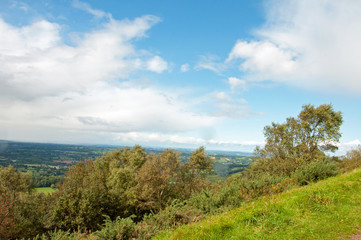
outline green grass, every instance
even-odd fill
[[[35,188],[36,191],[42,192],[47,194],[51,194],[55,192],[56,190],[50,187],[38,187],[40,188]]]
[[[208,217],[204,221],[191,225],[184,226],[172,231],[159,234],[154,239],[224,239],[335,239],[346,239],[352,234],[357,232],[361,227],[361,170],[356,170],[352,172],[325,180],[309,186],[295,189],[289,191],[281,194],[264,197],[255,201],[246,203],[241,207],[220,215]]]

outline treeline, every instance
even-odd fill
[[[95,159],[107,153],[116,149],[115,147],[95,146],[83,146],[56,144],[9,142],[0,140],[0,166],[13,166],[14,168],[23,172],[31,172],[33,179],[33,183],[35,187],[51,187],[61,182],[69,168],[71,166],[85,159]],[[212,175],[212,180],[217,181],[235,173],[242,171],[249,166],[251,155],[247,153],[218,151],[207,152],[213,160],[216,160],[213,168],[216,175]],[[180,149],[176,151],[181,151],[180,159],[182,163],[187,162],[192,152],[190,149]],[[147,148],[145,153],[152,153],[157,154],[162,153],[165,149],[155,148]]]
[[[86,160],[70,168],[62,184],[55,193],[49,196],[35,192],[32,188],[32,177],[28,174],[18,172],[12,167],[0,167],[0,177],[1,209],[7,209],[0,217],[1,228],[0,233],[1,239],[6,239],[26,237],[33,237],[40,233],[56,229],[67,231],[93,232],[99,230],[106,219],[111,220],[128,218],[135,222],[140,222],[144,217],[158,212],[170,205],[175,200],[183,201],[189,198],[193,193],[198,192],[209,184],[205,176],[212,171],[213,161],[207,157],[203,147],[194,151],[186,163],[181,163],[178,152],[168,149],[159,154],[147,154],[144,149],[139,146],[132,148],[118,149],[96,160]]]
[[[340,137],[339,129],[342,123],[342,116],[340,112],[335,112],[331,105],[322,105],[316,108],[306,104],[297,118],[288,118],[285,123],[265,127],[266,145],[255,150],[255,158],[248,169],[229,178],[224,183],[211,183],[207,178],[212,172],[213,160],[207,156],[203,146],[194,151],[186,162],[180,161],[180,154],[173,150],[168,149],[158,154],[148,153],[140,146],[115,150],[95,160],[86,160],[70,168],[63,182],[54,194],[47,195],[32,191],[31,176],[17,171],[12,167],[0,167],[0,239],[32,238],[37,239],[81,239],[86,237],[92,239],[149,239],[160,231],[201,220],[206,216],[237,207],[244,202],[264,195],[278,193],[293,187],[305,185],[361,166],[361,147],[350,152],[344,157],[328,157],[324,151],[335,151]]]

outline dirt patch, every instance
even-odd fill
[[[361,229],[358,234],[356,234],[352,235],[350,239],[348,240],[361,240]]]

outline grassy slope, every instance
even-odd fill
[[[339,176],[328,179],[306,187],[294,189],[290,191],[277,195],[270,196],[248,203],[241,207],[224,214],[210,217],[199,223],[194,224],[190,226],[184,226],[172,232],[164,232],[153,239],[271,239],[344,239],[361,228],[361,170],[355,170],[355,171]]]

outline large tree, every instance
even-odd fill
[[[297,118],[291,117],[286,119],[286,122],[282,124],[274,123],[270,126],[265,126],[264,131],[266,142],[264,148],[256,147],[255,153],[258,164],[252,167],[260,171],[264,171],[273,174],[289,174],[300,166],[325,157],[325,151],[334,151],[338,149],[337,144],[341,136],[340,129],[343,120],[341,112],[334,110],[331,104],[325,104],[317,107],[310,105],[304,105],[302,110],[299,114]]]

